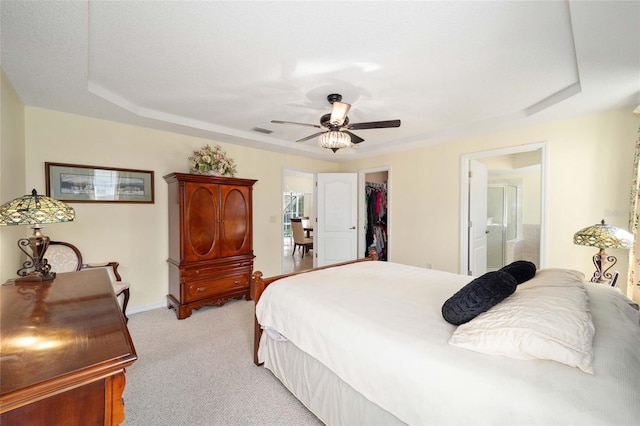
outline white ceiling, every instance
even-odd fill
[[[507,128],[619,108],[632,108],[640,103],[640,1],[566,2],[562,1],[412,2],[150,1],[5,1],[1,3],[0,63],[25,104],[283,152],[337,161],[392,152]],[[329,93],[342,93],[344,102],[352,104],[348,119],[353,123],[401,118],[401,128],[352,131],[366,140],[355,149],[346,149],[334,154],[317,146],[317,138],[300,144],[293,142],[318,131],[310,127],[271,124],[272,119],[318,124],[320,116],[331,111],[326,98]],[[274,131],[267,135],[251,130],[255,127]]]

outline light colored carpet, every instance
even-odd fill
[[[253,363],[253,301],[234,300],[221,307],[205,307],[192,313],[192,317],[178,321],[173,310],[162,308],[131,315],[128,325],[139,359],[126,371],[125,404],[125,426],[200,425],[322,425],[320,421],[299,402],[268,370]]]

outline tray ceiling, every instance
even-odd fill
[[[25,104],[299,155],[338,161],[414,148],[492,131],[629,106],[630,112],[640,101],[640,2],[490,2],[206,2],[12,1],[1,3],[1,65]],[[272,119],[318,124],[320,117],[332,108],[325,98],[331,93],[340,93],[351,106],[349,122],[402,119],[401,128],[353,131],[366,142],[334,154],[317,146],[317,138],[300,144],[293,142],[317,131],[311,127],[271,124]]]

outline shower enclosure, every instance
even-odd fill
[[[499,269],[512,261],[513,257],[513,246],[518,238],[518,218],[519,214],[518,195],[518,187],[510,184],[489,184],[488,188],[487,207],[487,271],[493,271]]]

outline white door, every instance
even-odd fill
[[[469,262],[469,275],[478,276],[482,275],[486,272],[487,258],[487,203],[488,181],[488,172],[486,167],[481,163],[475,160],[470,160],[469,168],[470,172],[469,181],[469,254],[468,258]]]
[[[314,250],[316,258],[315,266],[322,266],[357,259],[357,173],[318,173],[317,178],[317,231],[314,229]]]

